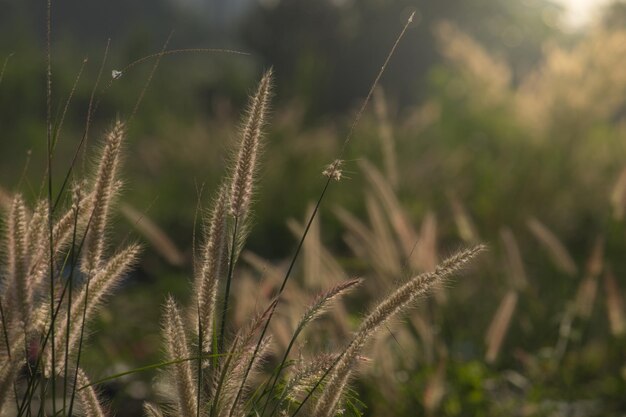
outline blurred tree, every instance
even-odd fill
[[[613,30],[626,28],[626,2],[618,0],[615,0],[608,4],[603,11],[601,24],[608,29],[613,29]]]
[[[341,111],[353,104],[353,100],[365,94],[373,78],[404,22],[412,11],[416,10],[415,22],[403,41],[383,80],[387,92],[403,103],[414,102],[416,97],[424,95],[424,80],[431,67],[439,61],[431,28],[439,19],[451,20],[486,45],[489,50],[511,62],[516,71],[526,72],[540,56],[542,42],[557,33],[560,9],[547,0],[528,0],[517,2],[494,0],[479,0],[470,2],[411,0],[382,1],[378,0],[323,0],[312,2],[305,0],[259,0],[251,9],[241,28],[244,41],[269,64],[274,65],[280,81],[279,96],[304,99],[313,113],[329,113]]]

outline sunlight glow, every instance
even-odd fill
[[[565,21],[566,25],[574,28],[578,28],[586,25],[591,22],[598,12],[601,7],[604,6],[610,2],[610,0],[556,0],[556,2],[562,5],[565,9]]]

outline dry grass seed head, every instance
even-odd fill
[[[163,417],[163,414],[160,409],[156,404],[146,403],[144,403],[143,406],[144,415],[147,417]]]
[[[146,214],[139,211],[127,203],[123,203],[120,208],[121,213],[145,239],[157,253],[163,257],[170,265],[181,267],[185,264],[185,257],[167,234],[153,221]]]
[[[174,299],[171,296],[166,300],[163,330],[166,352],[168,361],[180,361],[169,366],[166,371],[170,374],[175,385],[175,396],[174,400],[178,414],[182,416],[195,416],[197,412],[197,389],[196,378],[191,360],[190,359],[189,345],[183,321],[181,317],[179,309]]]
[[[109,260],[93,277],[89,278],[72,303],[70,315],[69,350],[69,356],[75,354],[81,341],[82,326],[90,322],[98,308],[104,300],[121,281],[130,270],[137,258],[142,248],[138,245],[131,245],[120,252]],[[64,345],[66,336],[65,327],[65,320],[61,320],[56,324],[57,346]],[[63,372],[64,366],[63,357],[57,357],[58,361],[55,367],[57,373]]]
[[[28,222],[28,214],[22,195],[16,194],[13,200],[7,221],[8,225],[7,229],[6,246],[7,254],[8,258],[7,263],[7,273],[5,285],[7,291],[5,301],[8,307],[8,312],[14,314],[10,319],[17,320],[23,324],[25,330],[29,321],[30,309],[28,281],[26,272],[27,262],[27,254],[28,244],[27,240]]]
[[[266,114],[268,110],[272,79],[272,70],[270,69],[263,75],[256,92],[250,99],[247,117],[242,130],[242,136],[238,151],[236,161],[231,176],[230,204],[229,211],[232,216],[242,220],[246,217],[253,193],[262,129],[266,121]]]
[[[519,246],[512,231],[507,227],[500,230],[500,234],[504,247],[506,255],[506,268],[511,278],[511,282],[514,288],[521,290],[528,286],[528,282]]]
[[[417,238],[417,234],[414,230],[408,217],[401,207],[392,187],[376,167],[367,160],[361,160],[359,163],[361,170],[364,174],[373,192],[380,201],[401,244],[404,255],[408,259],[411,255]]]
[[[105,241],[105,235],[111,201],[114,196],[116,177],[119,161],[120,148],[125,135],[125,125],[118,120],[110,132],[106,135],[104,147],[95,178],[94,191],[94,202],[89,229],[85,237],[82,263],[81,267],[84,273],[93,274],[100,268],[103,256]]]
[[[210,215],[206,240],[202,249],[202,258],[199,270],[196,274],[194,281],[194,291],[198,298],[196,315],[195,320],[200,320],[203,326],[202,333],[202,347],[204,352],[209,352],[211,348],[214,326],[217,295],[220,279],[225,271],[227,254],[227,222],[228,200],[227,187],[223,185],[219,190]],[[197,322],[194,330],[198,330]]]
[[[91,386],[88,378],[82,369],[78,369],[76,387],[79,402],[82,410],[82,414],[86,417],[105,417],[109,415],[101,404],[95,389]]]
[[[379,303],[363,321],[356,335],[333,370],[328,376],[327,383],[315,406],[314,417],[330,417],[334,416],[346,385],[354,367],[355,361],[364,345],[383,324],[403,311],[408,307],[418,298],[424,295],[435,284],[442,281],[465,266],[477,255],[485,249],[481,244],[470,249],[464,250],[445,260],[433,271],[416,276],[400,287]]]
[[[607,268],[604,277],[606,300],[606,308],[612,336],[621,337],[626,333],[626,312],[624,308],[624,303],[621,290],[616,279],[611,270]]]
[[[527,225],[531,232],[547,251],[555,266],[567,274],[572,276],[579,272],[575,262],[563,244],[549,228],[535,218],[529,218],[527,221]]]
[[[516,307],[518,300],[518,294],[516,290],[509,290],[503,298],[489,326],[486,334],[485,341],[487,348],[485,356],[485,360],[489,363],[495,362],[500,351],[503,342],[510,326]]]
[[[329,308],[331,303],[338,299],[362,283],[363,279],[353,279],[341,283],[316,297],[316,298],[303,315],[296,329],[296,334],[298,334],[306,325],[319,317]]]

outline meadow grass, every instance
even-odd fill
[[[449,257],[431,271],[417,274],[383,297],[364,319],[358,331],[336,352],[294,357],[291,351],[302,331],[341,298],[361,283],[360,279],[347,279],[325,290],[306,308],[277,366],[267,375],[264,360],[274,347],[269,328],[318,211],[332,183],[343,179],[342,157],[381,76],[413,18],[412,14],[390,51],[351,127],[338,158],[324,170],[325,184],[302,232],[300,240],[280,285],[267,307],[249,319],[248,324],[233,332],[230,324],[231,284],[237,277],[237,264],[251,227],[251,204],[256,193],[257,173],[264,128],[267,123],[273,74],[269,69],[262,77],[255,93],[251,96],[232,163],[213,200],[192,282],[194,293],[190,305],[181,307],[171,296],[166,299],[163,316],[164,363],[148,366],[160,368],[164,389],[158,402],[145,404],[144,411],[147,416],[216,416],[233,417],[279,415],[329,417],[341,414],[349,404],[348,386],[363,348],[383,325],[406,311],[414,302],[467,264],[485,248],[479,245]],[[113,206],[122,187],[119,177],[120,157],[128,129],[161,57],[167,53],[165,43],[152,71],[127,122],[117,120],[105,135],[92,175],[83,180],[76,178],[73,162],[57,195],[52,188],[54,146],[60,133],[51,123],[52,80],[50,43],[51,33],[51,5],[48,1],[47,36],[47,173],[40,197],[30,209],[22,195],[14,192],[6,218],[0,304],[2,328],[0,348],[0,415],[74,415],[75,401],[82,415],[103,417],[111,414],[95,389],[101,381],[91,381],[81,367],[81,356],[88,331],[98,309],[131,270],[141,251],[140,245],[128,244],[112,254],[108,234]],[[92,116],[93,95],[84,132],[76,156],[86,141]],[[63,209],[65,188],[71,188],[67,209]]]

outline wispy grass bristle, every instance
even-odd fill
[[[548,253],[555,266],[565,273],[572,276],[576,275],[578,271],[577,265],[568,251],[561,241],[556,236],[551,230],[536,218],[531,218],[527,220],[528,228],[546,250]]]
[[[24,201],[21,195],[17,194],[14,197],[8,218],[7,237],[7,248],[8,256],[7,275],[6,282],[11,296],[5,299],[11,304],[17,305],[17,312],[20,317],[13,317],[24,325],[25,330],[29,321],[29,292],[26,274],[27,238],[27,212]]]
[[[90,385],[90,381],[82,369],[78,369],[76,385],[78,385],[77,392],[83,415],[86,417],[107,417],[108,415],[101,403],[93,386]]]
[[[147,402],[143,404],[143,408],[144,414],[147,417],[163,417],[163,413],[157,405],[149,403],[148,404]]]
[[[69,322],[70,326],[68,343],[69,347],[69,357],[73,357],[81,343],[84,324],[89,323],[95,313],[105,298],[121,281],[128,272],[136,260],[141,250],[141,245],[131,245],[118,253],[109,260],[88,280],[72,302]],[[58,320],[56,332],[59,347],[66,343],[66,323]],[[65,361],[59,357],[55,369],[59,373],[64,369]]]
[[[227,244],[227,229],[228,191],[225,185],[218,190],[218,195],[212,208],[208,225],[206,240],[202,249],[202,258],[199,270],[196,274],[194,281],[194,292],[197,296],[197,310],[196,319],[202,322],[202,337],[201,344],[203,352],[209,353],[212,347],[216,316],[217,291],[221,280],[226,270],[227,255],[228,251]],[[197,324],[194,328],[198,328]]]
[[[295,336],[310,323],[320,316],[329,308],[330,304],[350,291],[362,283],[363,280],[359,278],[346,281],[339,284],[319,295],[315,299],[303,315],[294,333]]]
[[[94,191],[94,197],[95,202],[91,216],[89,229],[85,237],[83,256],[81,267],[84,273],[93,273],[100,268],[105,247],[105,235],[111,201],[114,195],[120,150],[125,134],[125,124],[118,120],[106,137],[105,144],[95,178]]]
[[[418,298],[422,296],[437,283],[441,282],[452,274],[464,267],[477,255],[485,249],[484,245],[479,245],[470,249],[464,250],[445,260],[433,271],[421,274],[411,279],[379,303],[365,319],[362,323],[356,335],[333,370],[328,376],[327,382],[321,395],[316,403],[314,417],[333,417],[336,411],[346,385],[354,368],[355,361],[365,344],[382,325],[406,309]]]
[[[485,342],[487,347],[485,356],[485,360],[489,363],[493,363],[496,361],[509,328],[518,302],[518,291],[511,289],[505,295],[502,299],[494,315],[486,333]]]
[[[270,69],[263,76],[255,93],[250,100],[247,117],[243,128],[241,141],[239,145],[236,162],[232,173],[231,184],[229,211],[232,216],[241,219],[245,218],[252,198],[260,143],[263,127],[266,121],[266,114],[268,110],[272,79],[272,70]]]
[[[176,409],[178,415],[185,416],[195,416],[197,412],[197,386],[190,354],[189,345],[182,318],[178,307],[172,296],[166,300],[163,330],[166,352],[168,361],[179,361],[172,365],[168,370],[172,375],[172,380],[175,385],[174,401]]]

